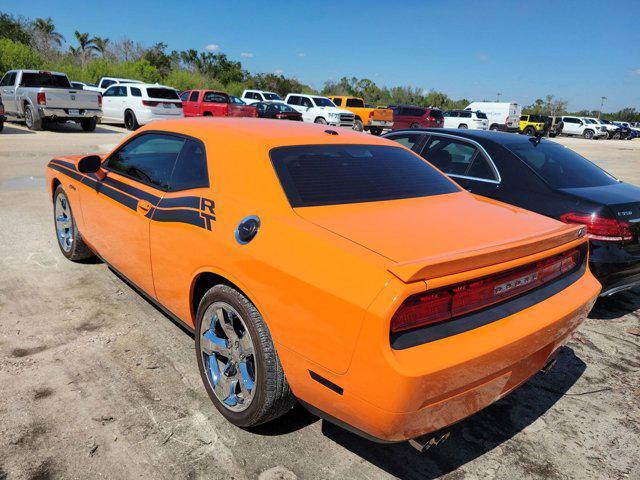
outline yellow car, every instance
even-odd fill
[[[393,112],[391,109],[370,107],[367,106],[362,98],[345,96],[330,96],[330,98],[336,106],[348,110],[354,114],[354,129],[358,131],[366,130],[375,135],[380,135],[384,129],[390,129],[393,125]]]
[[[519,125],[519,132],[529,136],[533,136],[537,133],[544,131],[544,124],[548,117],[541,115],[521,115]]]

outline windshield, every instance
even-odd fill
[[[611,122],[610,121],[605,119],[601,119],[600,122],[604,124],[611,124]]]
[[[165,88],[147,88],[147,94],[149,98],[160,99],[179,100],[179,97],[176,91],[171,89]]]
[[[592,119],[586,118],[588,119],[584,119],[587,124],[598,124],[598,122]]]
[[[272,93],[265,93],[263,94],[266,100],[279,100],[281,101],[282,99],[278,94]]]
[[[542,141],[536,145],[535,141],[519,142],[508,147],[513,153],[529,166],[544,180],[554,188],[576,188],[604,186],[618,183],[615,178],[572,150],[556,143],[549,141]]]
[[[322,97],[312,97],[314,102],[316,106],[321,107],[335,107],[334,103],[330,100],[328,98]]]
[[[71,85],[68,79],[65,75],[55,74],[48,72],[28,73],[24,71],[21,81],[21,86],[28,87],[64,88],[69,89]]]
[[[281,147],[272,150],[270,154],[273,164],[282,186],[292,207],[300,207],[382,201],[446,194],[460,191],[458,187],[420,157],[400,147],[373,145],[305,145]]]

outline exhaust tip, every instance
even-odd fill
[[[418,452],[423,453],[431,448],[436,446],[442,443],[447,440],[450,436],[450,430],[445,432],[438,432],[435,434],[429,434],[411,439],[408,441],[411,446],[415,448]]]

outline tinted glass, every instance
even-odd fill
[[[142,95],[140,88],[130,87],[131,93],[131,95],[137,97],[141,97]]]
[[[455,192],[460,190],[457,186],[449,181],[421,158],[399,147],[372,145],[307,145],[282,147],[271,150],[271,159],[282,186],[292,207],[315,206],[380,201],[429,196]]]
[[[414,146],[419,143],[422,138],[423,138],[424,134],[418,133],[404,133],[400,134],[385,135],[385,138],[395,141],[412,150]]]
[[[186,92],[182,92],[180,95],[180,99],[184,102],[186,102],[188,98],[189,94],[189,93],[187,90]]]
[[[524,142],[507,146],[511,151],[529,166],[550,185],[557,188],[574,188],[603,186],[617,183],[616,179],[586,159],[570,149],[553,142],[542,141],[537,145],[533,142]]]
[[[469,111],[462,111],[464,112],[460,112],[460,117],[465,118],[470,118],[472,117],[472,113]]]
[[[197,102],[198,101],[199,93],[198,91],[193,91],[190,96],[189,101],[193,102]]]
[[[299,105],[300,97],[296,96],[290,96],[287,102],[288,104],[295,105]]]
[[[313,100],[316,106],[321,107],[334,107],[335,105],[328,98],[320,97],[313,97]]]
[[[278,112],[292,112],[297,113],[297,111],[291,107],[285,104],[277,103],[273,103],[275,104],[270,104],[270,107]]]
[[[238,97],[235,96],[231,96],[229,97],[231,102],[232,103],[240,105],[246,105],[246,104],[243,100]]]
[[[176,160],[185,141],[181,138],[162,134],[142,134],[135,138],[110,157],[107,164],[108,168],[131,178],[160,189],[167,189]]]
[[[21,85],[28,87],[65,88],[72,88],[68,79],[65,75],[50,74],[52,73],[37,72],[39,73],[22,73]]]
[[[362,99],[354,98],[350,98],[346,100],[346,107],[364,108],[364,102]]]
[[[11,81],[11,78],[15,78],[15,74],[13,73],[8,73],[7,75],[6,73],[0,82],[0,86],[6,86],[13,85],[14,82]]]
[[[213,92],[206,92],[203,97],[203,102],[214,103],[229,103],[229,98],[228,96],[221,93]]]
[[[106,88],[110,86],[111,85],[115,84],[116,82],[112,80],[104,79],[101,84],[101,88]]]
[[[71,82],[72,88],[82,90],[84,87],[85,86],[81,83],[77,82]]]
[[[103,97],[107,97],[116,96],[116,91],[117,87],[110,87],[103,93]]]
[[[149,98],[158,99],[179,100],[179,96],[175,90],[166,88],[147,88],[147,94]]]
[[[280,100],[281,102],[282,98],[280,96],[274,93],[265,93],[264,95],[265,99],[271,101],[276,100]]]
[[[304,107],[310,108],[313,106],[311,100],[308,98],[304,97],[300,97],[300,105]]]
[[[434,118],[439,119],[443,118],[443,115],[441,110],[431,110],[429,114],[429,116],[433,117]],[[470,118],[470,113],[469,116]]]
[[[476,115],[478,119],[487,119],[487,115],[483,112],[476,112]]]
[[[209,186],[209,182],[207,170],[206,154],[204,146],[201,142],[191,139],[186,139],[177,159],[169,187],[170,191],[183,190],[197,188],[204,188]]]
[[[341,106],[342,104],[342,99],[340,98],[335,98],[334,97],[333,102],[336,106]]]
[[[467,143],[447,138],[433,138],[423,150],[422,155],[430,162],[447,174],[468,176],[466,175],[477,152],[477,148]]]

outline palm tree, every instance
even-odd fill
[[[108,51],[110,40],[109,38],[95,37],[94,36],[93,41],[95,50],[99,52],[103,58],[104,57]]]
[[[69,50],[72,54],[80,56],[83,67],[86,61],[86,60],[92,56],[93,52],[97,50],[97,46],[95,44],[95,39],[90,37],[88,33],[81,33],[77,30],[73,33],[79,45],[79,46],[75,48],[70,45]]]
[[[49,18],[38,18],[33,22],[34,36],[39,40],[37,44],[49,51],[53,45],[61,46],[64,39],[63,35],[56,31],[52,18],[48,17]]]

